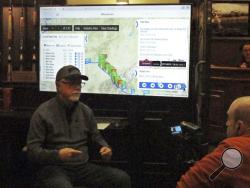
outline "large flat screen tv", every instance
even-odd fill
[[[184,98],[188,98],[190,93],[189,85],[190,69],[190,51],[191,9],[191,5],[161,5],[102,5],[72,6],[44,6],[40,7],[40,54],[39,85],[40,91],[56,91],[55,82],[56,71],[63,66],[70,64],[77,66],[83,74],[87,75],[89,79],[81,91],[85,93],[121,95],[173,97]]]

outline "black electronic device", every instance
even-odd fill
[[[191,122],[186,121],[182,121],[180,124],[184,127],[193,131],[196,131],[201,129],[201,127]]]
[[[178,125],[172,126],[170,128],[172,136],[173,135],[181,135],[182,133],[182,129],[181,125],[177,124]]]

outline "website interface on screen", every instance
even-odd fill
[[[184,97],[188,97],[189,91],[190,38],[191,9],[191,5],[133,5],[119,6],[116,5],[112,6],[73,6],[51,7],[40,7],[40,91],[56,91],[55,80],[56,73],[62,66],[71,64],[79,68],[81,72],[89,77],[89,79],[81,91],[85,93],[138,95],[151,96]]]

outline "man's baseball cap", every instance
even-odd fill
[[[66,65],[68,66],[64,66],[60,69],[58,71],[56,75],[56,81],[58,81],[62,79],[66,79],[70,80],[76,78],[81,78],[82,80],[86,80],[87,82],[88,78],[88,77],[84,75],[81,74],[80,70],[76,67],[72,65]]]

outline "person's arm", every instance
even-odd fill
[[[28,158],[32,161],[36,163],[43,164],[50,164],[60,163],[61,161],[58,154],[58,150],[52,150],[44,148],[46,133],[46,128],[45,121],[42,120],[41,115],[37,112],[35,112],[31,119],[30,124],[30,125],[27,137],[27,150]]]
[[[194,166],[189,169],[180,179],[177,183],[177,184],[176,188],[201,188],[199,187],[206,188],[215,188],[224,177],[220,177],[215,179],[214,181],[210,181],[209,176],[217,169],[221,166],[221,158],[223,151],[229,146],[223,142],[214,150],[214,151],[204,157],[199,161],[194,164]],[[228,182],[224,182],[224,186],[226,183]]]
[[[92,111],[90,111],[89,118],[89,127],[91,139],[92,141],[100,145],[100,146],[104,146],[109,147],[108,143],[105,140],[101,134],[97,127],[97,123]]]
[[[111,148],[105,140],[100,133],[100,132],[97,127],[97,123],[92,111],[91,110],[90,117],[90,130],[91,140],[96,143],[98,143],[101,147],[99,151],[99,152],[103,159],[108,160],[111,158],[112,154],[112,150]]]

